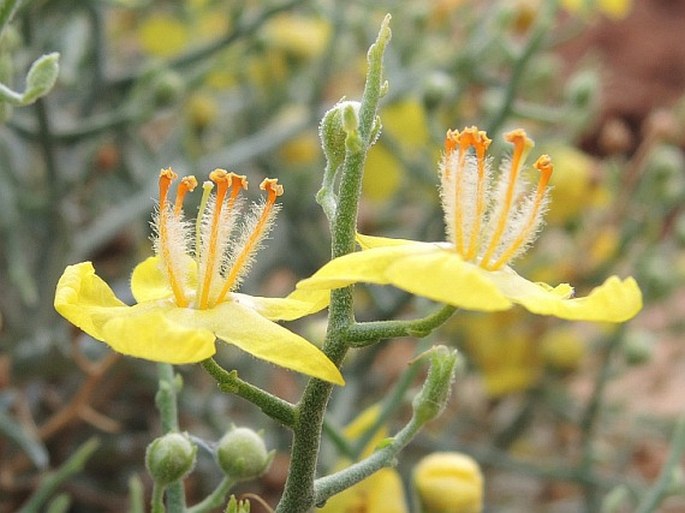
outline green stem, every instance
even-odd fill
[[[338,472],[316,480],[315,485],[315,504],[321,504],[332,496],[356,484],[382,468],[392,465],[400,451],[415,437],[422,427],[422,423],[413,418],[392,440],[390,444],[377,451],[367,458]]]
[[[354,450],[354,460],[358,459],[362,452],[381,427],[386,425],[391,414],[402,405],[407,392],[413,383],[421,368],[420,364],[421,358],[415,358],[407,370],[403,372],[391,391],[384,399],[378,416],[370,427],[355,441]],[[415,354],[420,355],[429,348],[431,344],[427,339],[420,341],[415,350]]]
[[[582,457],[579,468],[579,474],[589,474],[593,472],[594,452],[594,434],[604,397],[604,392],[611,375],[611,361],[615,353],[619,349],[623,335],[625,331],[625,326],[617,327],[615,333],[608,339],[601,358],[601,366],[595,381],[592,395],[586,407],[579,426],[581,430]],[[584,488],[586,507],[587,512],[599,511],[600,501],[596,484],[592,482],[587,482]]]
[[[163,500],[164,492],[165,487],[160,485],[156,481],[153,485],[153,488],[151,502],[151,513],[165,513],[165,508]]]
[[[444,305],[441,309],[421,319],[409,320],[399,320],[377,321],[360,323],[356,323],[349,327],[345,333],[345,337],[351,347],[364,347],[372,344],[381,339],[400,337],[425,337],[442,324],[455,312],[456,308],[449,305]]]
[[[685,453],[685,416],[681,416],[676,425],[672,438],[671,446],[668,458],[661,470],[658,480],[650,490],[646,493],[636,509],[634,513],[654,513],[663,499],[669,494],[669,489],[673,486],[675,474],[680,467],[680,463],[683,453]]]
[[[294,405],[255,386],[239,378],[236,370],[228,372],[216,363],[214,359],[210,358],[202,362],[203,367],[217,382],[219,387],[222,392],[235,394],[249,401],[257,406],[266,414],[270,417],[278,421],[286,427],[292,427],[296,421],[296,410]]]
[[[21,4],[23,0],[2,0],[0,3],[0,37],[6,27],[11,21],[14,15]]]
[[[357,147],[348,146],[343,165],[338,207],[332,225],[332,254],[333,258],[354,252],[357,216],[363,169],[379,101],[383,91],[382,78],[382,58],[390,37],[389,14],[383,23],[376,41],[369,50],[368,57],[369,66],[359,114],[358,134],[361,144]],[[305,513],[315,504],[314,484],[324,416],[332,389],[332,384],[311,378],[297,407],[298,417],[293,429],[293,441],[290,468],[283,495],[276,509],[276,513]],[[339,367],[349,347],[344,333],[354,321],[352,293],[351,287],[331,291],[328,332],[323,348],[324,353]]]
[[[235,481],[227,477],[224,477],[215,490],[201,502],[187,509],[187,513],[205,513],[211,510],[219,507],[223,505],[226,499],[226,496],[235,483]]]
[[[96,438],[91,438],[76,450],[62,466],[57,470],[46,475],[37,490],[24,506],[17,513],[36,513],[43,510],[42,506],[54,493],[62,483],[74,475],[82,471],[86,463],[93,453],[99,447],[99,442]]]
[[[177,397],[177,393],[179,386],[172,364],[158,363],[159,387],[156,397],[156,402],[160,415],[163,434],[179,431]],[[185,510],[185,494],[182,480],[168,485],[167,492],[167,505],[169,513],[183,513]]]

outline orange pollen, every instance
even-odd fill
[[[191,175],[182,178],[177,190],[174,206],[174,215],[179,216],[182,210],[183,204],[184,199],[186,194],[193,191],[197,187],[198,183],[195,177]]]
[[[221,291],[217,298],[216,303],[220,303],[234,286],[239,276],[240,272],[248,260],[250,255],[254,250],[268,225],[269,218],[273,209],[276,199],[284,193],[284,189],[282,185],[278,184],[278,180],[268,178],[263,180],[259,186],[261,190],[267,191],[267,198],[265,204],[253,231],[247,240],[240,253],[237,257],[225,281]]]
[[[458,130],[448,130],[446,135],[445,142],[445,152],[449,154],[450,153],[457,149],[459,138],[459,134]]]
[[[165,267],[176,303],[180,307],[184,307],[188,305],[188,301],[184,293],[183,289],[173,268],[168,230],[168,195],[171,184],[178,177],[171,168],[167,168],[160,171],[159,180],[159,241],[162,260]]]

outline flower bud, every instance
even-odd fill
[[[186,433],[170,433],[156,439],[147,447],[145,459],[147,470],[158,485],[168,485],[181,479],[191,471],[195,464],[197,448],[190,440]]]
[[[458,358],[457,351],[450,350],[444,346],[436,346],[429,352],[431,363],[428,375],[419,394],[413,399],[414,416],[419,423],[423,424],[439,416],[444,409],[451,393],[451,386],[455,375]]]
[[[59,71],[59,53],[54,52],[42,56],[33,63],[27,75],[26,80],[27,86],[22,98],[22,104],[27,105],[32,103],[49,92],[55,84]]]
[[[594,71],[586,70],[578,73],[572,77],[565,92],[568,100],[573,106],[582,110],[591,108],[597,98],[599,90],[599,78]]]
[[[225,511],[225,513],[250,513],[250,502],[247,500],[236,500],[235,495],[231,495]]]
[[[216,451],[216,460],[223,472],[230,478],[238,481],[256,478],[265,472],[273,459],[274,451],[268,452],[261,436],[251,429],[242,427],[232,429],[221,438]]]
[[[483,479],[479,466],[475,460],[464,454],[456,452],[437,452],[429,455],[420,460],[414,470],[413,483],[422,513],[480,513],[483,506]]]
[[[321,122],[319,130],[323,150],[327,160],[329,168],[334,170],[338,168],[344,160],[346,151],[346,140],[350,130],[356,130],[358,125],[358,114],[360,107],[360,103],[352,101],[342,101],[338,103],[325,114]]]

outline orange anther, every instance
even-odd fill
[[[282,185],[278,184],[278,179],[274,179],[266,178],[260,184],[260,189],[263,190],[268,191],[268,197],[270,200],[273,196],[273,201],[277,197],[281,196],[284,192],[284,189]]]
[[[553,165],[551,159],[549,155],[541,155],[534,164],[534,166],[541,174],[540,181],[543,187],[547,185],[550,179],[553,172]]]
[[[171,184],[177,177],[176,173],[170,168],[165,168],[160,171],[159,178],[159,191],[160,199],[159,197],[160,206],[165,205],[167,201],[168,193]]]
[[[445,139],[445,152],[450,153],[454,151],[457,147],[459,139],[459,132],[456,130],[451,130],[451,129],[447,131]]]
[[[193,175],[189,175],[182,178],[177,190],[175,202],[174,207],[174,215],[177,216],[179,215],[182,209],[184,198],[187,192],[191,192],[197,187],[198,183],[196,179]]]

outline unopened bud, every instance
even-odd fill
[[[156,439],[147,447],[145,460],[148,471],[156,483],[164,486],[180,480],[191,471],[195,463],[197,448],[185,433],[170,433]]]
[[[575,107],[583,110],[591,108],[597,98],[599,90],[599,78],[594,71],[585,70],[578,73],[570,80],[566,90],[566,96],[569,102]]]
[[[337,169],[345,159],[347,132],[352,129],[356,130],[358,123],[357,115],[360,107],[360,103],[352,101],[340,101],[324,115],[319,128],[319,133],[322,143],[322,147],[330,169]],[[354,120],[357,120],[353,127]]]
[[[228,477],[237,481],[256,478],[265,472],[273,459],[274,451],[268,452],[261,436],[251,429],[242,427],[232,429],[221,438],[216,451],[216,460],[221,469]]]
[[[26,82],[26,89],[22,96],[22,104],[27,105],[32,103],[49,92],[53,87],[57,79],[59,71],[59,53],[54,52],[41,57],[33,63],[27,75]]]
[[[457,351],[451,350],[444,346],[435,346],[429,353],[431,363],[427,377],[420,392],[413,400],[414,417],[421,424],[428,422],[441,414],[445,407],[450,396],[452,383],[454,379],[458,360]]]
[[[250,502],[247,500],[236,500],[235,495],[231,495],[225,511],[225,513],[250,513]]]
[[[638,365],[646,363],[652,359],[655,343],[654,335],[647,331],[643,330],[636,330],[628,333],[624,338],[622,347],[624,358],[629,365]]]
[[[478,463],[469,456],[456,452],[437,452],[424,457],[414,469],[413,482],[421,508],[421,513],[481,513],[483,505],[483,477]]]

